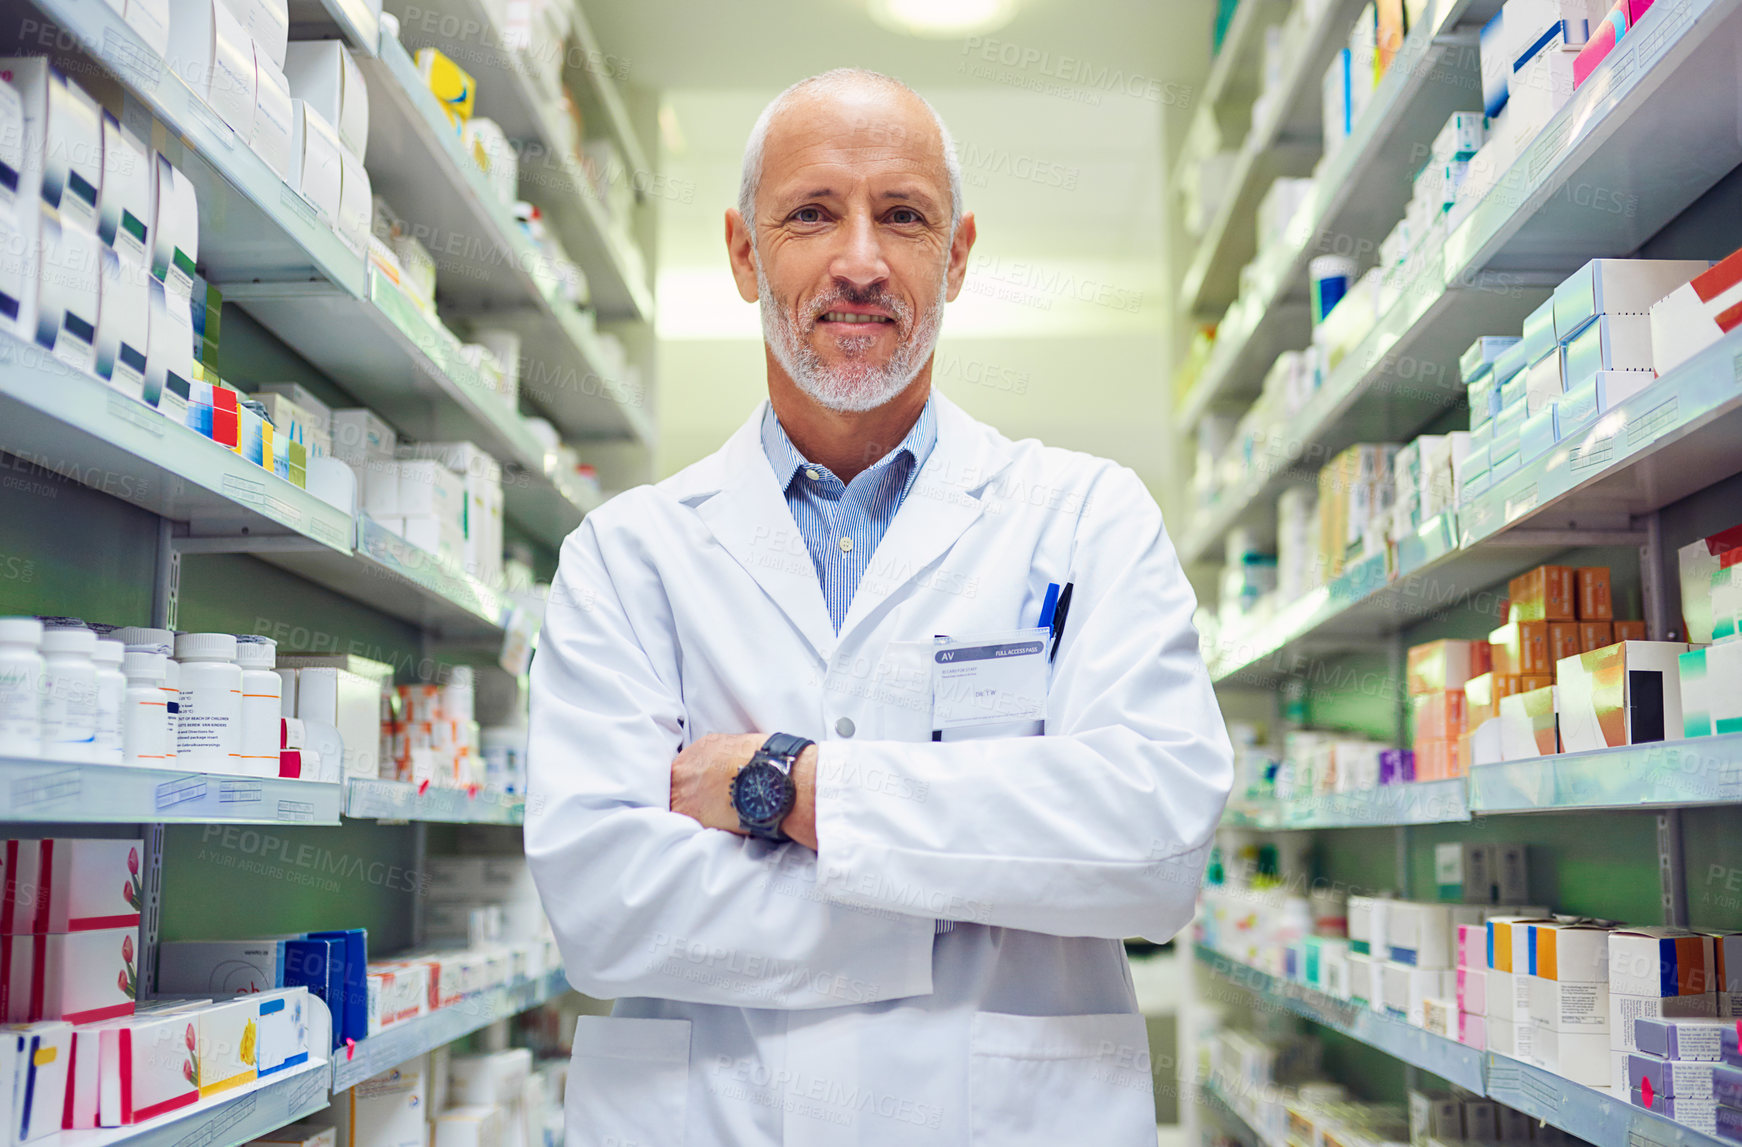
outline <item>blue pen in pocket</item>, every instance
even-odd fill
[[[1036,624],[1038,628],[1051,629],[1061,588],[1059,583],[1049,583],[1043,601],[1042,607]]]

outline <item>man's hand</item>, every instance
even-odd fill
[[[763,734],[708,734],[689,745],[674,760],[671,767],[671,810],[692,817],[704,826],[740,834],[740,820],[732,802],[731,784],[737,773],[768,738]],[[814,850],[816,846],[814,789],[816,748],[808,746],[795,762],[792,775],[797,791],[794,807],[782,827],[792,839]]]

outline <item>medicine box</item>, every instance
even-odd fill
[[[197,197],[193,184],[160,154],[154,154],[154,177],[152,186],[151,273],[165,284],[167,291],[186,301],[191,294],[198,256],[198,222]],[[191,327],[184,300],[181,306],[183,324]],[[188,340],[190,369],[180,371],[185,377],[191,377],[191,334]],[[150,354],[155,356],[159,348],[154,329]],[[182,361],[180,355],[172,353],[170,361],[173,365]]]
[[[346,408],[332,411],[332,434],[334,455],[358,470],[372,462],[393,463],[397,437],[391,426],[366,408]]]
[[[508,1142],[504,1109],[497,1106],[472,1105],[451,1108],[441,1113],[436,1119],[434,1125],[433,1147],[502,1147]]]
[[[177,49],[169,62],[191,89],[230,127],[239,142],[246,146],[251,138],[256,95],[255,64],[251,36],[224,0],[170,0],[172,26]]]
[[[1554,319],[1557,335],[1562,342],[1568,341],[1599,316],[1614,313],[1647,314],[1656,303],[1711,267],[1707,260],[1592,259],[1556,288],[1553,295]]]
[[[337,1128],[309,1122],[299,1122],[274,1130],[252,1140],[252,1144],[271,1145],[275,1147],[340,1147],[337,1137]]]
[[[22,1144],[52,1136],[61,1130],[64,1103],[72,1059],[73,1025],[56,1021],[0,1029],[0,1110],[6,1121],[0,1134],[8,1144]]]
[[[1461,689],[1470,677],[1487,671],[1487,643],[1467,640],[1440,640],[1410,647],[1407,656],[1407,673],[1408,691],[1412,696]]]
[[[1487,1020],[1485,1016],[1460,1011],[1457,1040],[1461,1043],[1479,1050],[1485,1050],[1487,1046]]]
[[[1605,1030],[1590,1032],[1533,1027],[1529,1031],[1529,1044],[1525,1058],[1574,1082],[1597,1088],[1609,1086],[1613,1076],[1613,1062],[1609,1033]]]
[[[1717,982],[1712,937],[1678,928],[1649,926],[1614,930],[1609,936],[1609,980],[1612,991],[1636,996],[1705,996],[1714,994]]]
[[[422,48],[415,53],[414,60],[420,75],[448,118],[456,134],[460,133],[462,123],[473,115],[476,96],[476,81],[448,56],[433,48]]]
[[[102,242],[143,266],[149,263],[152,184],[154,173],[151,150],[122,127],[114,115],[104,112],[102,117],[103,173],[97,232]]]
[[[1742,642],[1730,641],[1721,644],[1691,648],[1678,655],[1678,680],[1683,717],[1682,734],[1690,738],[1742,731],[1742,698],[1733,686],[1742,674]]]
[[[1681,738],[1683,725],[1678,658],[1689,646],[1672,642],[1623,641],[1611,646],[1560,661],[1556,671],[1562,745],[1568,753]]]
[[[289,27],[289,12],[285,0],[220,0],[229,9],[267,60],[275,67],[282,67],[285,61]]]
[[[0,994],[8,1023],[58,1019],[80,1024],[133,1014],[137,992],[138,927],[62,933],[41,933],[0,938],[0,944],[10,944],[8,978],[0,984]]]
[[[334,727],[342,738],[344,750],[343,772],[346,777],[377,777],[380,745],[380,687],[376,682],[341,669],[312,667],[296,670],[297,716],[306,722],[316,722]]]
[[[14,57],[0,60],[0,78],[9,83],[19,96],[23,122],[22,166],[19,172],[16,212],[22,221],[35,215],[38,201],[58,210],[62,220],[94,234],[98,228],[98,202],[103,176],[101,109],[75,81],[68,80],[44,57]]]
[[[1421,968],[1390,961],[1385,963],[1382,968],[1385,1009],[1386,1013],[1418,1027],[1426,1026],[1425,1001],[1430,998],[1445,998],[1451,995],[1449,990],[1451,975],[1450,970]]]
[[[424,1054],[355,1085],[336,1105],[341,1116],[340,1141],[358,1147],[427,1147],[427,1137],[429,1056]]]
[[[331,439],[333,410],[300,384],[293,382],[269,382],[260,384],[254,397],[263,401],[267,395],[279,396],[307,416],[306,426]]]
[[[258,1014],[255,1065],[258,1076],[263,1078],[308,1062],[310,1046],[310,1018],[309,993],[303,986],[266,991],[247,997],[255,1004]]]
[[[427,1013],[429,994],[429,968],[419,962],[370,964],[367,977],[369,1035],[376,1035],[383,1029]]]
[[[1716,964],[1716,989],[1718,1000],[1718,1016],[1742,1020],[1742,932],[1712,931]]]
[[[342,175],[342,148],[336,131],[328,120],[303,100],[293,98],[291,147],[287,183],[315,208],[318,217],[330,226],[336,225],[341,209]]]
[[[281,179],[287,179],[291,169],[295,128],[295,110],[292,93],[280,66],[270,58],[265,48],[257,43],[255,47],[256,75],[256,102],[251,147]]]
[[[361,71],[349,50],[339,40],[298,41],[290,45],[285,56],[284,71],[293,95],[318,112],[324,121],[334,127],[339,141],[360,162],[366,158],[369,118],[368,93]]]
[[[1533,689],[1503,697],[1499,703],[1499,731],[1502,760],[1524,760],[1553,755],[1560,751],[1557,734],[1556,690],[1552,685]]]
[[[223,941],[175,941],[161,943],[158,975],[160,992],[174,995],[208,994],[220,998],[232,995],[268,991],[283,986],[287,940],[227,940]]]
[[[9,840],[4,843],[5,885],[0,902],[0,933],[89,931],[138,925],[143,897],[141,870],[141,841],[137,839],[47,838],[36,840]]]
[[[1650,308],[1653,366],[1658,374],[1667,373],[1715,342],[1742,322],[1742,249],[1656,301]]]
[[[1655,1112],[1665,1118],[1684,1125],[1696,1132],[1710,1136],[1717,1135],[1716,1108],[1713,1099],[1677,1098],[1654,1091],[1647,1093],[1637,1086],[1630,1089],[1630,1101],[1635,1106]]]
[[[1709,1099],[1713,1097],[1713,1073],[1715,1065],[1710,1062],[1672,1060],[1649,1055],[1633,1054],[1629,1060],[1628,1078],[1631,1087],[1645,1091],[1648,1084],[1651,1092],[1675,1098]]]
[[[1670,1018],[1657,1019],[1641,1017],[1635,1020],[1635,1040],[1640,1052],[1667,1059],[1682,1060],[1717,1061],[1734,1057],[1738,1050],[1736,1024],[1732,1019]]]
[[[74,369],[88,373],[94,371],[96,327],[100,300],[99,252],[102,247],[94,234],[75,224],[59,221],[47,206],[38,204],[38,232],[41,254],[36,264],[37,273],[35,314],[37,343]]]
[[[341,990],[337,998],[326,1001],[332,1013],[335,1036],[341,1042],[345,1039],[361,1040],[367,1036],[368,999],[367,992],[367,932],[363,928],[309,933],[307,939],[338,941],[342,946],[342,958],[338,951],[333,952],[335,959],[340,959]]]
[[[352,251],[361,256],[365,254],[369,245],[372,210],[371,182],[362,160],[346,148],[341,147],[341,178],[339,208],[336,217],[336,229],[340,238]]]
[[[1632,995],[1610,990],[1610,1027],[1613,1048],[1629,1051],[1641,1050],[1637,1042],[1637,1020],[1711,1019],[1718,1018],[1716,994],[1662,997],[1650,995]]]
[[[1600,371],[1630,370],[1648,372],[1652,370],[1649,317],[1642,314],[1606,314],[1598,317],[1566,344],[1563,368],[1564,385],[1568,387],[1580,384]]]
[[[259,1025],[258,1005],[252,997],[244,996],[209,1004],[198,1009],[196,1016],[197,1046],[197,1076],[202,1099],[255,1081]]]
[[[1465,1013],[1485,1016],[1488,1011],[1486,992],[1488,971],[1482,968],[1461,966],[1455,970],[1456,998],[1459,1010]]]
[[[96,1028],[98,1125],[106,1128],[130,1125],[197,1102],[200,1097],[197,1048],[197,1014],[204,1002],[188,1004],[158,1003],[125,1020],[113,1021]],[[85,1069],[85,1055],[80,1055],[79,1069]]]
[[[1411,1089],[1408,1093],[1407,1100],[1410,1143],[1419,1144],[1430,1138],[1456,1141],[1466,1138],[1463,1105],[1459,1098],[1449,1095],[1435,1095]]]

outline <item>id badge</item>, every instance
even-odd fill
[[[1039,735],[1043,733],[1048,679],[1047,628],[1033,628],[997,635],[962,638],[937,637],[932,653],[933,714],[932,741],[947,741],[980,738]]]

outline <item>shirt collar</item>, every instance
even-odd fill
[[[937,438],[937,419],[933,394],[929,396],[920,414],[902,442],[876,462],[869,470],[879,470],[905,454],[909,470],[902,490],[905,495],[934,448]],[[764,452],[784,492],[789,488],[800,470],[810,465],[792,442],[769,404],[765,408],[761,428],[761,438]]]

